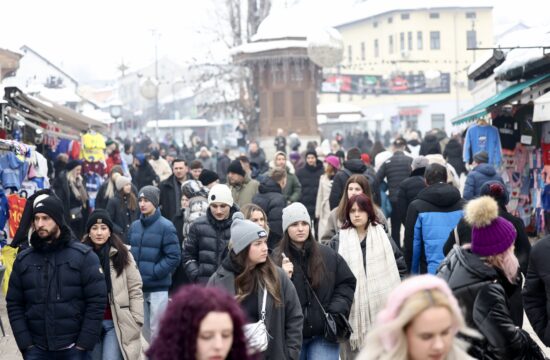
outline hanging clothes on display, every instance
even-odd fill
[[[90,131],[82,136],[82,148],[80,153],[80,157],[86,161],[91,162],[103,162],[105,159],[104,151],[106,147],[104,136],[94,131]]]
[[[476,124],[472,125],[466,132],[465,141],[463,151],[463,158],[465,163],[470,163],[473,159],[473,155],[481,151],[486,151],[489,156],[489,164],[491,164],[497,168],[500,166],[502,157],[501,152],[501,143],[498,129],[494,126],[488,124],[485,120],[481,120]]]
[[[9,238],[13,238],[19,226],[21,219],[27,200],[27,196],[26,192],[22,191],[22,194],[14,193],[7,196],[8,200],[9,212]]]
[[[502,113],[504,114],[498,114],[492,121],[492,125],[497,128],[500,136],[500,140],[503,152],[508,151],[512,153],[520,139],[518,125],[510,114]]]

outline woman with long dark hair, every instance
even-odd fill
[[[400,282],[400,272],[398,268],[398,262],[404,265],[404,260],[396,245],[379,223],[374,208],[374,204],[368,196],[361,193],[350,198],[346,208],[346,219],[340,231],[331,241],[331,247],[341,255],[350,268],[357,280],[350,317],[350,323],[354,331],[349,341],[345,344],[342,359],[352,359],[364,345],[365,336],[374,323],[376,314],[381,310],[385,303],[388,295]]]
[[[132,222],[138,219],[140,214],[137,197],[133,191],[132,186],[131,179],[124,176],[118,176],[115,182],[116,191],[115,196],[109,199],[107,205],[106,209],[110,216],[113,222],[114,232],[121,236],[124,241],[127,242],[127,232]]]
[[[106,305],[102,327],[102,335],[100,341],[90,354],[92,360],[115,359],[133,360],[142,358],[141,333],[144,317],[144,311],[141,275],[131,254],[118,235],[113,232],[114,225],[108,213],[102,209],[97,209],[90,216],[86,225],[86,234],[83,239],[83,243],[90,245],[99,258],[103,273],[104,273],[108,292],[108,301]]]
[[[76,160],[68,163],[64,170],[55,179],[53,187],[55,193],[63,203],[65,212],[65,218],[67,223],[71,228],[77,238],[81,238],[83,234],[84,224],[86,223],[86,219],[88,204],[88,196],[82,175],[82,167],[81,162]]]
[[[210,278],[209,284],[225,288],[230,294],[234,295],[246,314],[250,324],[263,320],[269,335],[267,349],[262,353],[265,359],[299,359],[302,342],[302,333],[303,317],[296,291],[290,280],[282,269],[278,268],[268,256],[267,233],[262,227],[244,218],[241,212],[237,212],[233,217],[233,222],[231,227],[230,252],[216,272]]]
[[[172,298],[161,321],[158,335],[147,352],[147,356],[152,360],[201,360],[205,359],[246,360],[253,359],[247,353],[247,346],[243,328],[245,321],[243,312],[233,297],[221,289],[192,285],[180,289]]]
[[[355,277],[342,257],[329,247],[318,243],[313,236],[310,217],[305,206],[300,203],[294,203],[283,209],[283,237],[275,252],[275,262],[283,267],[291,278],[298,295],[304,316],[304,325],[302,329],[303,341],[300,360],[338,360],[339,354],[339,344],[328,340],[324,337],[325,321],[324,312],[335,314],[340,314],[348,318],[353,299],[356,282]]]

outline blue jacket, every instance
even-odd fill
[[[450,233],[458,223],[463,215],[463,200],[458,189],[449,184],[439,183],[427,187],[418,194],[416,199],[409,206],[406,216],[404,250],[407,266],[412,274],[427,273],[435,274],[439,265],[444,258],[443,247]]]
[[[504,184],[502,177],[497,173],[495,168],[491,164],[483,163],[476,166],[468,175],[466,180],[464,189],[463,193],[463,197],[465,200],[469,200],[479,196],[481,188],[484,183],[488,181],[499,181]]]
[[[167,291],[171,284],[171,278],[172,274],[180,263],[181,253],[175,227],[170,221],[160,215],[160,211],[158,208],[154,214],[148,217],[141,215],[139,219],[133,222],[128,232],[129,242],[131,246],[131,252],[138,266],[143,282],[143,292]]]

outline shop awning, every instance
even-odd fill
[[[483,101],[452,120],[452,125],[458,125],[476,120],[490,112],[490,108],[503,102],[520,93],[525,89],[549,78],[550,74],[546,74],[541,76],[519,83],[513,85],[505,89],[499,93]]]

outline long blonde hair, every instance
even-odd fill
[[[453,309],[449,300],[448,296],[438,289],[421,290],[408,297],[402,305],[395,319],[385,324],[376,327],[367,335],[365,347],[356,360],[406,360],[408,357],[408,346],[405,332],[407,328],[417,316],[426,310],[435,307],[442,307],[447,309],[450,313],[453,319],[453,329],[456,335],[457,332],[479,339],[479,334],[474,330],[467,328],[462,314]],[[472,359],[467,353],[467,343],[464,341],[455,337],[449,353],[445,360],[455,360]],[[383,339],[388,336],[393,336],[394,344],[391,349],[387,349],[383,343]]]

